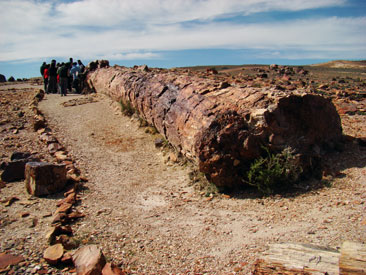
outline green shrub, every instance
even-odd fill
[[[121,111],[124,115],[131,116],[136,112],[136,110],[132,105],[130,101],[127,101],[125,102],[121,99],[119,103],[120,103],[121,109]]]
[[[280,153],[276,154],[271,154],[268,149],[266,149],[267,155],[266,157],[261,157],[254,161],[251,165],[249,170],[247,174],[248,181],[247,182],[249,185],[257,187],[258,190],[265,195],[270,195],[276,192],[283,191],[298,181],[299,177],[302,172],[301,166],[299,165],[298,160],[291,150],[287,148]]]

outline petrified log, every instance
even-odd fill
[[[289,147],[299,156],[305,173],[315,167],[323,150],[332,148],[340,141],[342,132],[340,118],[333,104],[322,96],[301,93],[296,91],[282,92],[272,88],[260,88],[232,86],[228,83],[219,82],[214,79],[204,79],[181,72],[178,73],[172,70],[151,69],[147,71],[140,68],[132,69],[116,66],[107,68],[99,68],[88,73],[87,80],[89,87],[96,92],[106,94],[116,101],[131,104],[141,117],[156,128],[176,149],[198,164],[200,171],[206,174],[209,179],[219,187],[231,187],[241,183],[252,162],[263,153],[262,147],[267,147],[274,153]]]
[[[257,260],[254,266],[253,274],[258,275],[271,275],[277,274],[296,275],[327,274],[332,275],[339,274],[338,262],[340,253],[336,250],[328,248],[313,245],[295,244],[272,244],[269,249],[261,259]]]
[[[346,274],[351,274],[366,275],[366,245],[364,244],[347,241],[342,244],[340,252],[341,254],[339,261],[339,269],[341,275]]]
[[[25,181],[26,189],[28,193],[35,196],[39,196],[53,194],[61,191],[66,185],[67,180],[66,175],[66,166],[63,164],[52,164],[44,162],[28,162],[25,167]]]

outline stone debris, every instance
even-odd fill
[[[65,165],[61,164],[53,164],[42,162],[30,162],[26,164],[25,173],[25,182],[26,188],[28,193],[35,196],[39,196],[53,194],[57,193],[61,191],[65,188],[67,182],[66,177],[66,172]]]
[[[126,273],[119,268],[110,263],[106,263],[102,271],[102,275],[127,275],[127,273]]]
[[[101,274],[104,266],[105,266],[106,262],[105,258],[100,248],[95,245],[88,245],[80,248],[74,253],[72,258],[78,275]]]

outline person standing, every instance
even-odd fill
[[[59,73],[60,84],[61,96],[66,96],[67,94],[68,83],[69,73],[69,67],[70,67],[69,63],[66,63],[61,66],[58,71]]]
[[[57,75],[56,60],[52,60],[50,67],[48,71],[48,93],[57,93]]]
[[[69,74],[68,79],[68,86],[67,86],[69,91],[71,92],[72,90],[72,85],[73,79],[71,74]],[[69,64],[69,71],[71,70],[73,63],[73,58],[71,57],[70,56],[69,61],[67,64]]]
[[[43,71],[44,88],[44,90],[47,94],[48,92],[48,83],[49,73],[48,71],[50,66],[48,63]]]
[[[72,76],[73,81],[72,86],[76,91],[76,93],[80,93],[79,86],[79,81],[78,76],[80,72],[80,67],[76,64],[78,63],[74,62],[70,71],[70,73]]]

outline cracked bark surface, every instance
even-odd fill
[[[155,127],[178,151],[197,164],[201,172],[205,173],[209,180],[219,187],[233,187],[241,183],[252,162],[263,153],[262,147],[266,147],[275,153],[289,147],[296,153],[305,173],[318,168],[320,158],[324,152],[337,146],[341,142],[342,130],[340,118],[334,106],[329,100],[317,95],[303,93],[295,91],[278,91],[275,87],[267,88],[242,87],[237,84],[233,85],[212,79],[199,77],[175,70],[131,68],[115,66],[100,68],[88,73],[87,78],[88,85],[98,93],[106,94],[116,101],[129,102],[138,111],[139,116]]]

